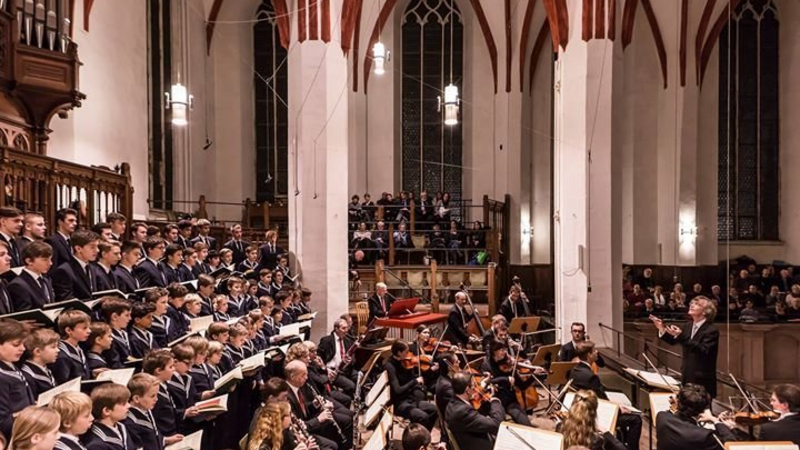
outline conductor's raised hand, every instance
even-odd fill
[[[664,325],[662,320],[659,318],[651,314],[650,316],[649,314],[649,318],[653,323],[660,333],[665,331],[665,325]]]

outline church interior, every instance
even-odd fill
[[[792,194],[800,190],[800,160],[789,144],[800,141],[800,86],[800,1],[791,0],[0,0],[0,242],[0,374],[0,437],[40,450],[208,450],[485,448],[662,450],[760,445],[759,449],[789,450],[800,443],[800,234],[792,230],[800,209]],[[82,390],[92,399],[95,424],[73,440],[64,404]],[[61,414],[60,439],[48,447],[21,430],[41,425],[50,409]],[[114,420],[114,387],[127,386],[131,411]],[[154,375],[167,404],[147,408],[144,393]],[[58,358],[42,363],[43,348],[60,340]],[[129,325],[115,326],[119,313],[121,297],[132,318]],[[202,410],[223,392],[227,410]],[[176,373],[164,375],[159,358],[173,359]],[[87,338],[74,340],[84,310]],[[15,388],[30,390],[29,402],[14,397]],[[94,347],[108,328],[110,348]],[[208,360],[221,341],[219,367]],[[270,421],[293,418],[284,431]],[[5,343],[27,351],[13,358]],[[60,333],[52,343],[42,329]]]

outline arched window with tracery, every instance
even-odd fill
[[[779,240],[779,147],[778,58],[779,24],[777,10],[772,0],[743,0],[719,36],[719,177],[718,240]]]
[[[444,112],[437,109],[437,96],[443,96],[444,87],[451,82],[463,90],[463,25],[460,12],[454,0],[412,0],[404,12],[402,20],[402,189],[418,192],[422,190],[450,192],[453,199],[460,199],[462,190],[462,125],[444,125]]]
[[[288,77],[287,50],[281,45],[275,11],[270,0],[264,0],[257,11],[257,21],[253,28],[255,73],[254,75],[255,101],[256,155],[256,199],[260,202],[286,198],[288,190]]]

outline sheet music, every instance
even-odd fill
[[[606,393],[609,400],[610,401],[617,404],[617,405],[624,406],[629,410],[634,412],[641,413],[641,411],[632,405],[631,401],[624,393],[620,392],[615,392],[607,391]]]
[[[559,433],[544,430],[520,425],[509,422],[502,422],[498,431],[494,446],[494,450],[531,450],[531,447],[536,450],[562,450],[563,446],[563,436]]]
[[[617,404],[610,401],[599,399],[597,413],[597,427],[599,431],[603,432],[607,431],[614,435],[615,432],[616,421],[619,411],[619,407]],[[570,408],[575,396],[575,392],[568,392],[562,402],[567,409],[568,410]]]
[[[680,382],[671,376],[648,371],[625,368],[626,371],[640,378],[649,385],[670,390],[666,384],[665,386],[665,381],[676,388],[680,388]]]
[[[243,372],[248,372],[255,369],[265,366],[265,352],[261,352],[257,353],[252,356],[245,359],[239,362],[238,367],[241,367]]]
[[[368,408],[363,417],[363,426],[368,427],[377,418],[383,407],[390,401],[390,397],[391,389],[384,388],[374,403]]]
[[[379,429],[383,434],[388,436],[389,431],[390,432],[393,422],[393,407],[389,406],[385,411],[383,416],[380,421],[377,429],[376,427],[376,433]]]
[[[284,325],[280,327],[279,332],[279,336],[292,336],[300,334],[300,330],[299,323],[294,323],[292,324]]]
[[[305,321],[297,322],[298,327],[298,331],[300,329],[310,328],[312,323],[312,321],[311,320],[307,320]]]
[[[190,327],[189,327],[192,332],[198,332],[207,330],[208,328],[214,321],[213,315],[209,315],[200,317],[190,319]]]
[[[369,392],[366,396],[364,404],[368,407],[371,406],[374,401],[387,384],[388,382],[388,375],[385,370],[378,378]]]
[[[126,386],[134,374],[135,372],[135,368],[124,368],[122,369],[111,370],[100,372],[96,378],[97,381],[110,381],[116,384]]]
[[[669,393],[649,393],[649,398],[651,413],[651,419],[655,427],[656,422],[656,418],[659,412],[666,411],[670,411],[671,407],[669,399],[675,394]]]
[[[77,377],[52,389],[51,389],[40,394],[37,401],[37,406],[47,406],[55,396],[63,392],[80,392],[81,386],[81,378]]]
[[[385,447],[386,449],[387,441],[385,434],[386,433],[374,432],[366,443],[362,448],[362,450],[383,450]]]
[[[304,314],[299,316],[297,320],[304,320],[302,321],[310,320],[314,320],[319,312],[315,311],[313,312]]]
[[[226,384],[231,380],[235,379],[239,379],[239,380],[243,379],[243,376],[241,367],[237,367],[232,370],[214,382],[214,390],[216,391],[221,387]]]
[[[770,442],[764,442],[761,441],[757,442],[729,442],[725,444],[725,449],[728,450],[798,450],[798,445],[788,441]]]
[[[200,450],[203,432],[202,430],[193,433],[185,436],[183,440],[174,444],[168,446],[163,450]]]

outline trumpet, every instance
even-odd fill
[[[306,446],[308,450],[319,450],[320,448],[316,441],[308,432],[306,425],[303,421],[299,419],[292,413],[291,416],[291,423],[290,428],[292,432],[298,440]]]
[[[314,396],[312,403],[316,408],[324,409],[332,412],[333,406],[330,402],[326,401],[324,397],[317,392],[317,391],[311,384],[307,384],[311,390]],[[339,436],[342,442],[346,442],[346,438],[340,426],[333,417],[331,421]]]

